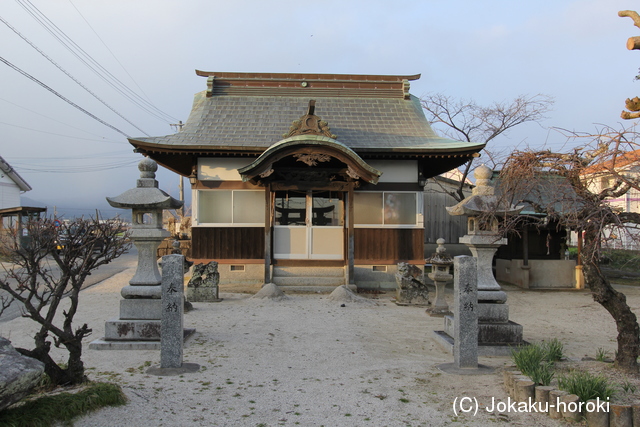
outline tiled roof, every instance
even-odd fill
[[[244,77],[251,75],[252,79],[235,77],[229,79],[209,77],[209,90],[196,94],[192,111],[182,131],[176,134],[159,137],[129,139],[135,146],[137,142],[170,148],[262,150],[283,139],[283,134],[287,133],[293,121],[306,114],[310,99],[316,100],[315,114],[327,122],[336,139],[357,152],[382,151],[448,152],[480,150],[484,145],[451,140],[437,136],[426,119],[418,98],[408,95],[408,78],[414,79],[418,76],[355,76],[360,80],[345,80],[346,75],[333,75],[331,80],[322,75],[285,75],[278,75],[277,79],[255,74],[232,73]]]
[[[634,151],[625,152],[617,155],[614,160],[613,158],[608,160],[593,164],[583,170],[582,175],[598,174],[598,173],[602,174],[611,173],[614,169],[618,171],[624,170],[630,166],[634,166],[640,164],[640,150],[632,150]]]

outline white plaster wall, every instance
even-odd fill
[[[371,160],[366,162],[374,168],[382,172],[383,172],[379,180],[380,183],[385,183],[399,182],[406,183],[417,182],[418,178],[418,160]]]
[[[224,181],[242,181],[241,177],[237,170],[238,169],[246,166],[252,162],[252,159],[246,158],[198,158],[198,179],[201,180]]]
[[[0,209],[16,207],[20,206],[20,188],[9,178],[2,172],[0,180]]]

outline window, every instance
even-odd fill
[[[358,192],[354,194],[354,213],[355,225],[408,226],[414,226],[418,225],[418,200],[417,193],[413,192]]]
[[[198,220],[198,224],[227,224],[257,226],[263,226],[265,214],[264,207],[264,192],[251,190],[200,190],[197,192]]]

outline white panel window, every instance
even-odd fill
[[[354,195],[354,226],[361,226],[417,227],[422,225],[421,214],[419,207],[420,198],[418,193],[414,192],[356,192]]]
[[[197,225],[209,224],[222,225],[251,226],[264,226],[264,219],[265,215],[264,204],[264,191],[246,190],[197,190]]]

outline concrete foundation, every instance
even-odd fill
[[[528,289],[541,288],[576,288],[576,264],[575,260],[528,260],[528,266],[524,266],[523,259],[504,260],[502,259],[496,259],[496,277],[498,281],[502,281],[514,284],[522,288]]]
[[[287,286],[305,287],[310,292],[323,291],[323,287],[330,292],[338,286],[345,284],[345,267],[274,267],[272,274],[274,283],[286,289]],[[397,269],[397,265],[375,265],[356,265],[354,269],[355,288],[361,289],[387,291],[395,291],[397,287],[395,276]],[[220,275],[221,292],[225,285],[238,285],[255,286],[257,292],[264,283],[264,264],[225,264],[219,263],[218,268]]]

